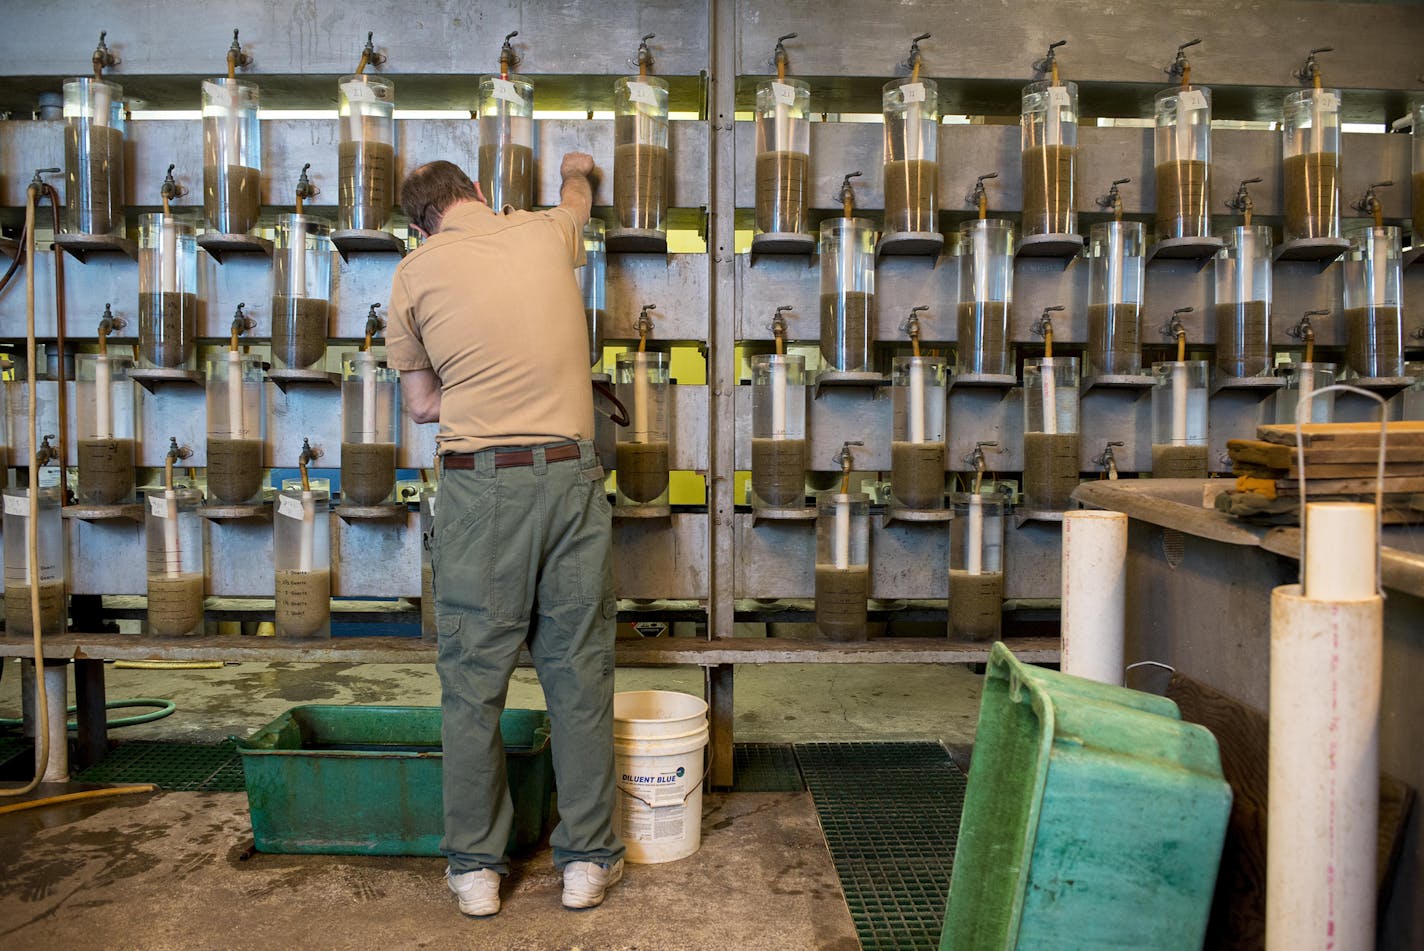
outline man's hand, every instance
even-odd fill
[[[580,152],[571,152],[564,155],[560,168],[562,178],[561,197],[561,206],[570,212],[580,228],[589,220],[591,213],[594,183],[593,178],[596,173],[593,156]]]
[[[573,176],[580,176],[586,178],[591,178],[595,168],[593,157],[587,153],[577,152],[572,152],[564,154],[561,165],[561,179],[566,180]]]

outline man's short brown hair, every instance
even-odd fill
[[[462,169],[450,161],[438,160],[420,166],[411,172],[402,183],[400,191],[400,203],[410,222],[428,234],[437,233],[446,210],[460,200],[478,200],[478,194],[471,180]]]

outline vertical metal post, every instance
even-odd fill
[[[709,317],[708,377],[710,389],[709,426],[709,628],[711,638],[733,637],[734,607],[734,417],[736,324],[735,213],[735,53],[736,33],[735,0],[709,0],[710,72],[708,114],[710,132],[708,260],[709,264]],[[713,786],[732,785],[732,665],[713,667],[708,678],[714,765]]]
[[[105,666],[103,660],[74,660],[76,717],[78,730],[76,747],[73,764],[76,770],[81,770],[96,763],[108,753],[106,707]]]

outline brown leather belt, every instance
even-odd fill
[[[496,450],[494,454],[494,468],[530,466],[535,462],[535,450],[526,449],[522,450]],[[579,446],[575,444],[558,444],[543,450],[545,461],[550,463],[578,459],[581,454]],[[442,468],[450,470],[472,470],[476,468],[476,453],[449,453],[441,456]]]

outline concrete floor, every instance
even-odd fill
[[[441,859],[251,855],[245,795],[171,793],[0,816],[0,852],[7,866],[0,895],[0,947],[303,948],[470,946],[482,948],[621,948],[638,949],[809,948],[854,949],[859,944],[808,794],[710,794],[706,800],[702,851],[682,862],[633,868],[602,909],[572,914],[558,907],[559,882],[546,853],[518,862],[505,887],[505,910],[489,922],[462,918],[443,887]],[[953,749],[972,743],[981,680],[963,667],[867,665],[770,665],[737,669],[734,731],[740,743],[936,739]],[[275,663],[186,671],[107,670],[108,698],[172,698],[178,711],[166,719],[114,732],[117,738],[206,742],[251,732],[297,703],[437,704],[439,686],[432,667],[417,665],[326,665]],[[618,669],[616,689],[671,689],[702,694],[701,668]],[[510,685],[509,706],[543,708],[543,697],[533,670],[519,670]],[[0,682],[0,717],[19,714],[19,661],[7,661]]]
[[[442,880],[443,859],[247,854],[251,839],[245,794],[187,794],[116,799],[103,806],[64,807],[0,817],[0,854],[6,855],[6,887],[0,891],[0,946],[31,949],[142,948],[151,951],[202,949],[343,948],[624,949],[823,949],[849,951],[860,947],[808,793],[710,795],[705,807],[703,848],[692,857],[664,865],[631,867],[600,908],[572,913],[559,906],[561,883],[547,851],[517,863],[504,884],[501,914],[484,920],[462,917]]]

